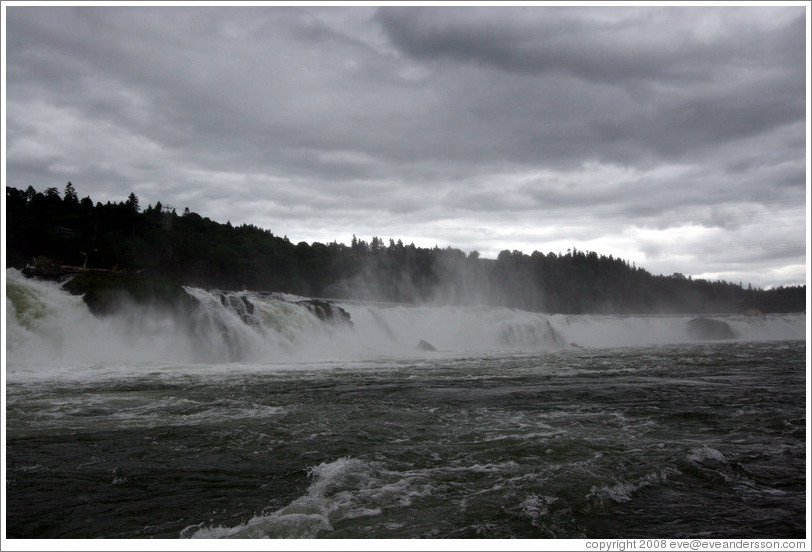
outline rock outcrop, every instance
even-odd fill
[[[94,272],[87,271],[77,273],[62,286],[73,295],[81,295],[91,312],[97,315],[111,314],[120,307],[129,303],[167,307],[175,309],[188,309],[196,307],[197,303],[181,286],[165,278],[119,272]]]
[[[701,340],[715,340],[736,339],[736,334],[726,322],[719,320],[700,317],[692,319],[688,323],[688,332],[692,339]]]
[[[436,351],[437,349],[431,344],[424,340],[420,340],[418,344],[418,348],[424,351]]]
[[[349,313],[342,308],[321,299],[305,299],[297,303],[304,306],[321,321],[336,323],[341,323],[353,325]]]

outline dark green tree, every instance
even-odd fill
[[[128,197],[126,204],[133,213],[139,213],[140,211],[139,199],[134,192],[131,192]]]
[[[71,206],[75,206],[79,204],[79,201],[77,193],[74,187],[70,181],[66,185],[64,190],[63,201]]]

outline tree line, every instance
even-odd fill
[[[743,312],[749,308],[767,312],[804,312],[807,286],[789,286],[763,290],[723,281],[710,281],[677,275],[655,275],[620,258],[572,249],[563,254],[503,250],[495,260],[452,248],[423,248],[374,237],[368,242],[353,236],[352,243],[296,243],[250,224],[220,223],[186,209],[181,213],[159,202],[143,208],[134,192],[121,202],[94,203],[88,196],[81,199],[70,181],[61,193],[55,186],[44,190],[6,188],[6,246],[8,267],[22,268],[38,257],[45,257],[57,264],[155,274],[185,285],[209,288],[278,291],[306,296],[411,303],[500,306],[552,313],[678,313]]]

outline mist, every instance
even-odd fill
[[[352,247],[337,246],[333,255],[328,257],[326,271],[333,279],[320,290],[324,297],[431,306],[479,306],[502,307],[551,314],[673,314],[742,313],[754,309],[764,312],[804,312],[805,287],[797,287],[760,290],[738,283],[697,279],[677,273],[667,276],[657,276],[625,260],[572,248],[564,254],[534,252],[529,255],[519,251],[504,250],[494,259],[481,258],[476,250],[468,253],[449,247],[420,248],[391,240],[388,248],[375,236],[369,244],[354,237]]]

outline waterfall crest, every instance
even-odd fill
[[[664,316],[554,315],[506,308],[392,305],[356,302],[334,302],[285,294],[184,288],[196,307],[182,312],[157,305],[122,304],[114,313],[99,317],[92,315],[80,297],[71,295],[58,284],[26,278],[18,270],[6,270],[6,310],[7,358],[10,374],[27,366],[51,365],[66,370],[79,366],[252,363],[261,365],[435,355],[492,354],[582,348],[634,347],[728,339],[744,341],[805,340],[805,314],[757,316],[733,315],[709,317]]]

